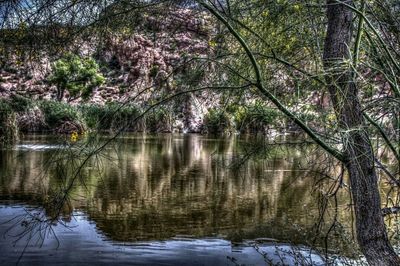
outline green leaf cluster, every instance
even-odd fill
[[[62,103],[54,101],[44,101],[40,103],[40,107],[43,112],[45,116],[45,121],[49,128],[55,128],[61,124],[66,121],[79,121],[79,114],[77,111],[77,109],[70,105],[66,103]]]
[[[83,58],[77,55],[70,53],[68,53],[53,64],[51,73],[48,79],[49,83],[55,85],[58,91],[57,97],[59,101],[61,101],[65,91],[69,91],[69,100],[73,100],[81,96],[85,100],[89,98],[95,88],[99,86],[105,82],[105,79],[99,71],[99,66],[93,58]]]
[[[99,130],[116,130],[122,126],[127,124],[134,119],[140,114],[140,110],[137,106],[131,105],[126,105],[122,107],[120,103],[110,102],[105,105],[87,104],[79,106],[78,110],[82,115],[85,122],[88,128]],[[129,128],[125,128],[128,130]]]

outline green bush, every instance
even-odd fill
[[[137,107],[133,105],[129,105],[120,109],[117,113],[113,120],[117,127],[121,125],[128,125],[133,122],[133,121],[140,113],[140,109]],[[131,130],[136,127],[134,126],[136,125],[131,125],[124,128],[127,130]],[[114,124],[113,127],[115,127]]]
[[[146,115],[145,120],[145,126],[147,131],[151,132],[168,131],[168,132],[172,130],[171,121],[171,112],[165,108],[164,108],[158,107],[160,108],[154,109]]]
[[[85,100],[89,98],[95,88],[104,83],[105,79],[99,71],[99,67],[93,58],[81,58],[80,56],[70,53],[69,53],[55,62],[52,66],[52,70],[48,79],[49,83],[55,85],[57,88],[57,100],[60,101],[63,99],[65,91],[69,91],[69,97],[68,101],[81,97]]]
[[[277,120],[282,120],[282,118],[278,119],[281,114],[275,109],[259,103],[254,103],[256,104],[249,105],[245,107],[241,106],[237,106],[236,108],[231,108],[231,112],[233,113],[235,125],[238,131],[243,132],[263,132],[267,127],[272,126],[278,126]]]
[[[6,129],[6,121],[7,117],[9,117],[12,112],[12,109],[8,101],[1,99],[0,102],[0,135],[3,135]]]
[[[14,111],[13,111],[9,101],[4,100],[0,100],[0,146],[5,145],[11,144],[17,140],[18,138],[18,129],[16,121],[16,116]]]
[[[3,117],[12,112],[12,109],[9,101],[2,99],[0,99],[0,117]]]
[[[85,123],[87,127],[92,129],[97,127],[97,125],[99,121],[103,114],[103,107],[99,105],[82,105],[78,107],[80,112],[82,113],[82,116]]]
[[[17,95],[12,95],[9,103],[13,111],[14,110],[16,112],[23,112],[28,110],[33,107],[33,103],[32,100],[26,97],[21,96]]]
[[[311,112],[301,112],[303,113],[299,113],[298,116],[299,118],[307,123],[314,123],[319,121],[320,120],[321,120],[319,116],[315,113]],[[326,121],[324,118],[323,121]]]
[[[216,108],[212,108],[206,115],[204,119],[204,124],[205,130],[209,133],[224,133],[232,130],[231,114],[230,114],[224,110],[223,110]]]
[[[62,124],[63,122],[67,121],[76,122],[80,120],[78,110],[74,107],[66,103],[53,101],[44,101],[40,103],[40,107],[44,114],[46,123],[49,128],[55,128]]]
[[[110,102],[105,105],[83,105],[79,107],[79,109],[87,126],[92,129],[101,130],[114,130],[126,125],[134,119],[139,114],[139,110],[136,106],[130,105],[122,106],[118,103],[114,103]],[[131,129],[130,127],[125,129]]]
[[[155,65],[151,67],[149,74],[149,76],[153,78],[156,77],[159,71],[159,67],[156,65]]]

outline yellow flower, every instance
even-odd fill
[[[333,122],[337,119],[336,118],[335,114],[330,114],[326,117],[327,121],[332,122]]]
[[[208,42],[208,43],[210,47],[215,47],[217,44],[215,41],[211,40]]]
[[[72,142],[76,142],[78,139],[78,133],[74,131],[74,132],[71,133],[70,140]]]

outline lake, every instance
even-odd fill
[[[160,134],[156,135],[124,134],[86,162],[77,174],[76,170],[93,150],[92,145],[100,145],[106,137],[94,140],[86,147],[83,140],[72,144],[68,138],[61,140],[55,136],[37,135],[25,136],[15,147],[0,151],[0,234],[1,265],[15,264],[24,265],[84,265],[88,264],[105,265],[115,264],[146,265],[273,265],[277,264],[298,265],[324,265],[324,250],[329,252],[330,257],[338,253],[351,257],[358,256],[351,238],[351,215],[347,193],[344,188],[338,195],[338,212],[334,210],[334,200],[329,201],[321,231],[318,235],[316,231],[321,212],[319,179],[323,155],[314,145],[290,140],[290,144],[280,144],[287,140],[282,138],[267,143],[265,139],[253,137],[214,137],[191,134]],[[333,218],[339,220],[326,241],[324,235],[331,227]]]

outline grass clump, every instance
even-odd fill
[[[49,129],[60,127],[59,126],[66,122],[80,122],[80,116],[76,107],[69,105],[71,104],[61,102],[53,101],[42,101],[40,104],[40,108],[43,112],[45,117],[45,121]]]
[[[213,108],[205,115],[204,120],[204,127],[206,132],[209,133],[226,133],[232,131],[233,127],[232,118],[232,114],[222,109],[217,108]]]
[[[9,145],[13,143],[18,140],[18,129],[16,119],[16,115],[12,108],[12,107],[9,101],[5,100],[1,99],[3,100],[0,100],[0,146],[4,146]]]
[[[245,107],[241,106],[238,106],[232,110],[234,117],[235,125],[238,132],[244,133],[265,132],[268,128],[273,127],[279,127],[278,121],[283,121],[280,117],[280,113],[275,109],[260,103],[254,103],[256,104],[249,105]]]
[[[27,111],[34,106],[33,101],[30,99],[29,98],[18,95],[12,95],[9,101],[9,104],[12,110],[16,112],[22,112]]]
[[[122,105],[118,103],[113,103],[111,102],[104,105],[97,105],[99,104],[91,105],[83,105],[79,107],[79,110],[82,114],[84,120],[88,128],[96,130],[104,131],[111,130],[117,130],[124,126],[126,130],[132,130],[131,126],[128,124],[138,116],[140,112],[139,108],[133,105]]]
[[[160,108],[154,109],[151,111],[146,115],[144,120],[144,124],[146,131],[151,132],[172,132],[172,118],[173,120],[171,113],[167,108],[163,108],[159,107]]]
[[[255,103],[245,106],[237,104],[230,105],[223,109],[215,108],[210,110],[206,115],[204,119],[204,125],[206,133],[230,133],[234,132],[247,133],[252,133],[265,132],[271,127],[277,128],[281,126],[279,121],[283,121],[279,112],[275,109],[263,104]]]

